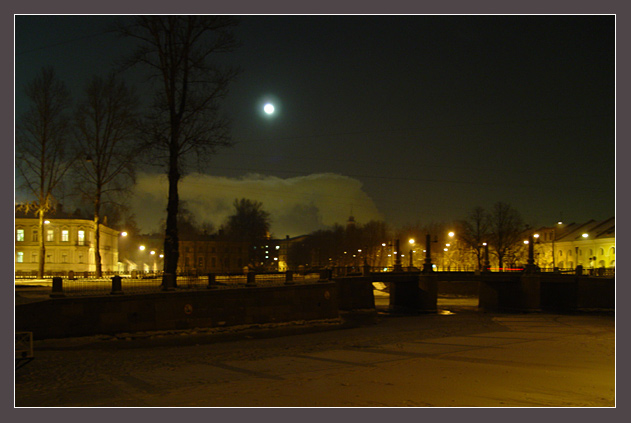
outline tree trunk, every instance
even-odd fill
[[[171,154],[168,178],[169,183],[166,226],[164,245],[164,274],[173,275],[173,286],[177,287],[176,277],[179,254],[179,241],[177,225],[177,219],[179,202],[178,185],[180,177],[177,165],[177,154]]]
[[[95,243],[94,247],[95,267],[95,278],[102,278],[102,266],[100,250],[100,196],[97,195],[95,202],[94,222],[95,230]]]
[[[38,270],[37,275],[38,279],[42,279],[44,277],[45,255],[45,246],[44,217],[44,213],[43,209],[38,210],[39,220],[40,233],[39,242],[39,255]]]

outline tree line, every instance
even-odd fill
[[[113,29],[128,40],[136,42],[137,47],[131,55],[123,58],[107,77],[95,76],[85,87],[81,97],[74,106],[67,85],[59,80],[52,68],[45,68],[25,89],[30,108],[16,120],[16,161],[17,169],[32,200],[20,205],[23,210],[37,214],[42,234],[45,217],[55,206],[60,189],[72,178],[74,189],[92,204],[96,239],[95,254],[96,272],[100,277],[99,229],[102,207],[112,201],[121,204],[125,194],[134,181],[134,170],[144,158],[147,164],[158,166],[169,176],[168,199],[164,247],[165,273],[175,274],[178,260],[178,223],[179,206],[178,183],[194,163],[200,164],[219,147],[230,146],[229,121],[221,112],[221,104],[230,83],[239,72],[237,68],[225,65],[222,59],[240,45],[233,34],[238,20],[231,16],[137,16],[130,25],[119,24]],[[153,97],[151,104],[141,108],[138,94],[121,79],[122,72],[132,67],[144,69]],[[38,276],[43,277],[45,250],[44,238],[40,236]]]
[[[487,248],[492,260],[496,261],[498,268],[504,269],[507,262],[514,263],[522,260],[525,232],[529,229],[518,211],[506,202],[497,202],[488,210],[480,206],[474,208],[462,219],[451,222],[433,222],[425,224],[408,225],[401,228],[392,228],[384,221],[372,221],[365,224],[356,224],[344,226],[337,224],[329,229],[315,231],[291,246],[289,253],[288,264],[295,267],[299,265],[310,267],[348,266],[355,267],[366,265],[373,267],[389,267],[394,263],[394,252],[403,257],[400,264],[405,267],[412,265],[409,257],[416,254],[417,259],[414,264],[422,260],[428,234],[430,238],[430,247],[434,257],[440,256],[442,260],[447,260],[447,265],[468,263],[480,271],[483,267],[485,252]]]

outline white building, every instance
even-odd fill
[[[94,254],[95,239],[94,222],[88,219],[66,218],[50,218],[45,225],[44,233],[45,253],[45,273],[54,272],[94,272],[96,268]],[[39,243],[40,235],[39,220],[35,218],[21,218],[15,217],[15,267],[16,275],[37,272],[39,260]],[[100,252],[103,272],[112,272],[117,271],[118,259],[118,242],[119,232],[104,225],[100,225]]]

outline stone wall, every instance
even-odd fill
[[[215,327],[339,318],[339,300],[335,282],[319,282],[314,284],[273,287],[256,287],[244,289],[216,289],[193,291],[180,291],[151,294],[117,295],[90,297],[59,298],[16,306],[15,314],[16,330],[33,332],[35,339],[58,338],[127,332]]]

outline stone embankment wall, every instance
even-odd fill
[[[16,306],[16,331],[32,331],[35,339],[57,338],[145,331],[215,327],[286,322],[305,320],[335,319],[339,317],[339,300],[337,287],[334,282],[319,282],[311,284],[275,287],[256,287],[244,289],[221,289],[165,292],[152,294],[112,295],[89,297],[70,297],[58,298]]]

